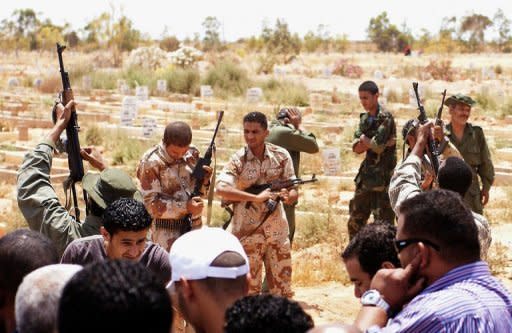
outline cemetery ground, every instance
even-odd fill
[[[304,116],[303,126],[317,136],[321,150],[320,154],[302,156],[300,173],[305,180],[315,173],[320,182],[300,188],[300,201],[297,207],[297,228],[293,249],[293,285],[296,298],[315,319],[316,323],[353,320],[359,307],[339,256],[348,239],[346,228],[349,201],[354,189],[353,180],[362,157],[351,152],[350,144],[361,110],[356,93],[358,85],[365,79],[375,79],[382,91],[381,101],[396,117],[398,134],[405,121],[416,116],[417,112],[410,100],[411,81],[419,81],[424,105],[432,118],[440,104],[440,93],[446,88],[451,95],[461,91],[475,97],[479,104],[473,109],[470,121],[484,128],[496,170],[496,179],[485,214],[491,225],[493,240],[488,260],[493,271],[508,287],[512,289],[512,268],[510,253],[512,245],[512,209],[509,203],[512,198],[512,59],[498,54],[450,55],[453,77],[443,80],[432,77],[423,69],[438,56],[404,57],[400,55],[367,53],[302,55],[288,65],[275,66],[271,74],[257,74],[256,55],[237,56],[238,66],[244,69],[250,82],[236,95],[228,87],[209,86],[198,81],[195,92],[188,94],[169,92],[171,82],[145,76],[136,78],[120,73],[126,69],[104,67],[97,62],[107,55],[64,53],[66,68],[70,73],[77,103],[81,146],[94,145],[100,148],[110,166],[123,169],[134,177],[136,164],[144,151],[159,141],[166,123],[175,120],[187,121],[193,127],[193,142],[203,153],[212,135],[218,109],[226,110],[217,141],[217,173],[233,152],[242,146],[241,119],[244,114],[253,110],[261,111],[271,118],[280,106],[299,104]],[[26,152],[34,147],[52,125],[50,113],[56,93],[61,87],[55,54],[42,53],[3,54],[0,64],[0,234],[27,225],[17,208],[15,183],[16,171]],[[52,182],[62,200],[63,194],[61,183],[68,173],[66,156],[54,158],[52,169]],[[334,75],[331,70],[333,62],[341,58],[361,67],[363,74],[360,78]],[[227,216],[214,197],[212,225],[221,225]],[[202,77],[213,65],[212,61],[205,60],[198,65],[198,71]],[[397,141],[397,154],[400,162],[403,142],[400,136]],[[446,107],[442,118],[448,120]]]

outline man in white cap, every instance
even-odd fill
[[[178,304],[178,308],[188,322],[192,324],[197,333],[223,333],[225,311],[238,299],[247,295],[248,287],[249,260],[240,242],[234,235],[219,228],[202,228],[185,234],[176,240],[172,246],[169,254],[172,274],[171,282],[169,286],[173,299],[173,304]]]

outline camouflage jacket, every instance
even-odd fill
[[[317,153],[319,150],[315,135],[311,133],[297,129],[291,124],[284,124],[277,120],[273,120],[269,127],[269,134],[266,141],[284,148],[289,152],[292,159],[296,177],[299,173],[300,161],[300,152],[311,153]]]
[[[462,139],[460,142],[452,132],[452,127],[450,123],[446,127],[446,135],[459,151],[464,159],[471,167],[473,171],[473,179],[471,187],[468,191],[473,195],[477,195],[480,191],[478,177],[479,175],[482,183],[482,189],[488,191],[493,183],[495,174],[493,165],[485,137],[482,128],[478,126],[474,126],[467,122]]]
[[[379,104],[377,117],[371,117],[368,112],[361,113],[359,125],[354,134],[353,146],[358,142],[362,134],[371,139],[371,146],[366,152],[365,158],[361,164],[359,171],[355,179],[356,185],[369,190],[384,191],[388,185],[393,171],[397,163],[396,150],[396,145],[388,146],[386,145],[389,139],[396,137],[396,127],[393,116],[389,112],[382,110]]]
[[[72,216],[68,212],[61,204],[55,191],[50,182],[50,173],[52,162],[52,154],[56,144],[48,140],[44,140],[36,146],[34,150],[26,154],[23,162],[18,171],[17,178],[17,203],[31,230],[38,231],[50,238],[61,255],[64,251],[66,246],[74,240],[82,237],[100,234],[99,230],[102,225],[102,218],[89,214],[83,222],[78,221]]]
[[[239,190],[243,190],[255,184],[265,184],[277,179],[284,180],[295,179],[292,161],[288,152],[283,148],[269,143],[265,143],[264,161],[260,161],[251,151],[247,146],[242,148],[234,154],[224,168],[217,180],[217,184],[224,183],[232,186]],[[233,209],[234,213],[231,225],[233,234],[239,238],[252,233],[260,224],[267,210],[265,204],[252,202],[247,206],[247,202],[236,202]],[[266,237],[272,241],[280,242],[287,238],[289,231],[287,221],[281,201],[278,207],[260,227],[264,230]]]
[[[137,178],[139,179],[146,208],[153,218],[164,219],[180,219],[184,217],[188,214],[187,207],[187,203],[194,188],[195,181],[192,177],[192,173],[199,158],[199,151],[194,147],[190,147],[183,157],[177,160],[170,157],[162,144],[159,144],[145,152],[137,168]],[[202,193],[207,193],[207,188],[203,187]],[[200,216],[193,216],[194,219]]]

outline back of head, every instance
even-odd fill
[[[248,290],[247,274],[242,274],[234,278],[228,278],[208,277],[204,280],[200,280],[206,287],[209,292],[215,297],[225,297],[231,299],[237,299],[246,295]],[[209,266],[213,267],[234,268],[239,267],[249,264],[244,257],[238,253],[233,251],[226,251],[219,255]]]
[[[417,126],[418,122],[418,120],[416,119],[409,119],[404,125],[402,131],[402,136],[405,143],[408,135],[416,136],[415,135],[415,130]]]
[[[180,121],[176,121],[168,124],[164,131],[163,142],[165,146],[172,145],[183,147],[190,145],[192,140],[192,131],[189,125],[184,122]]]
[[[243,123],[250,122],[252,122],[259,123],[264,130],[268,128],[268,122],[266,116],[262,113],[257,111],[253,111],[245,115],[243,119]]]
[[[359,86],[358,91],[363,91],[371,93],[373,95],[377,94],[379,91],[378,87],[376,83],[372,81],[365,81]]]
[[[20,229],[6,235],[0,239],[0,290],[14,295],[24,276],[38,268],[47,265],[59,263],[59,257],[56,248],[50,239],[38,232],[26,229]]]
[[[440,188],[450,190],[459,193],[463,198],[471,185],[472,181],[472,172],[471,168],[463,159],[456,157],[452,156],[447,158],[442,166],[439,170],[438,175],[438,182]]]
[[[306,332],[314,326],[313,320],[301,307],[298,303],[290,299],[273,295],[266,294],[260,295],[247,296],[236,301],[226,312],[225,329],[225,333],[236,333],[240,332],[249,333],[263,333],[268,332],[285,333],[292,332],[297,333]]]
[[[23,280],[16,293],[15,306],[16,325],[18,333],[51,333],[56,332],[58,307],[62,290],[69,279],[77,272],[83,268],[79,265],[59,264],[55,264],[42,267],[28,274]]]
[[[402,232],[411,238],[420,238],[428,240],[440,247],[440,255],[444,261],[453,264],[462,264],[475,261],[480,259],[480,247],[478,239],[478,231],[471,212],[464,203],[460,195],[448,190],[432,190],[420,194],[403,202],[400,207],[400,218],[403,218],[403,223]]]
[[[373,277],[378,270],[382,268],[382,264],[387,261],[392,263],[396,267],[400,267],[400,263],[394,246],[394,242],[396,234],[396,227],[386,222],[377,222],[365,225],[350,242],[344,250],[342,254],[343,259],[357,258],[362,269],[372,277]]]
[[[70,280],[63,290],[59,307],[58,326],[60,333],[91,333],[110,333],[114,332],[135,333],[145,332],[168,333],[172,319],[172,313],[170,299],[164,287],[155,275],[141,264],[127,261],[119,261],[115,260],[95,263],[87,266]]]
[[[106,230],[112,235],[120,231],[141,231],[150,227],[152,220],[143,203],[132,198],[122,198],[115,201],[106,208],[103,217],[103,223]]]

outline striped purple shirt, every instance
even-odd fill
[[[461,266],[450,271],[421,292],[389,322],[381,332],[512,332],[512,294],[503,286],[501,282],[492,276],[486,262],[478,261],[473,263]]]

